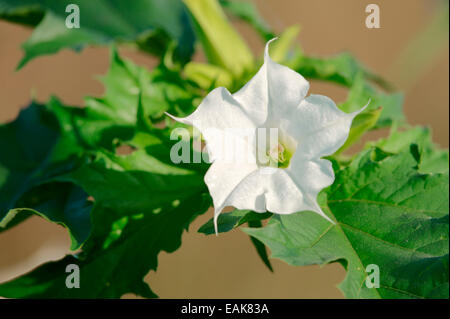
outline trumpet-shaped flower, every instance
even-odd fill
[[[194,126],[203,134],[212,164],[204,177],[212,198],[215,210],[214,223],[217,232],[217,219],[224,207],[229,206],[261,212],[270,212],[280,214],[289,214],[301,211],[313,211],[332,222],[323,212],[317,202],[317,196],[320,191],[333,183],[334,175],[331,162],[321,158],[336,152],[346,142],[353,118],[361,111],[348,114],[338,109],[336,105],[330,98],[320,95],[307,95],[309,84],[301,75],[285,66],[276,63],[268,56],[269,42],[265,46],[264,63],[255,76],[242,88],[232,95],[226,88],[219,87],[210,92],[195,111],[189,117],[173,119]],[[230,161],[229,150],[223,147],[232,136],[248,148],[248,156],[234,156]],[[266,139],[271,143],[260,143]]]

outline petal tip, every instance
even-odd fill
[[[269,45],[274,41],[278,39],[278,37],[275,37],[273,38],[266,43],[264,54],[264,58],[267,59],[267,58],[270,59],[269,50]]]
[[[215,232],[216,237],[217,236],[219,235],[218,230],[218,226],[217,221],[218,223],[218,218],[219,214],[217,213],[215,213],[214,216],[213,220]]]
[[[360,109],[352,113],[351,114],[355,116],[361,113],[366,110],[366,108],[370,105],[371,101],[371,98],[369,98],[368,102]]]
[[[164,112],[164,114],[176,121],[184,124],[191,125],[192,125],[191,121],[189,119],[190,116],[184,118],[180,118],[173,115],[167,112]]]

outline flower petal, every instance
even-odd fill
[[[268,116],[278,117],[279,114],[296,108],[306,95],[309,88],[309,83],[301,75],[285,66],[278,64],[271,59],[269,53],[269,44],[277,38],[271,40],[267,43],[265,48],[264,63],[255,76],[243,87],[237,92],[232,95],[241,105],[246,111],[249,116],[254,120],[257,125],[261,125],[267,120]]]
[[[204,179],[213,200],[213,204],[215,208],[215,218],[216,234],[217,232],[217,217],[224,208],[229,205],[227,200],[231,193],[232,193],[242,180],[258,169],[257,163],[226,163],[222,160],[216,160],[210,167],[205,175]]]
[[[245,110],[241,107],[240,103],[236,101],[227,89],[220,87],[210,92],[194,112],[190,115],[184,118],[175,117],[169,114],[168,115],[177,121],[185,124],[192,125],[198,129],[202,134],[206,142],[209,153],[212,160],[223,154],[225,140],[230,137],[226,135],[232,133],[234,128],[239,130],[246,129],[252,132],[256,127],[254,121],[249,117]]]
[[[334,181],[334,172],[330,161],[323,159],[312,160],[305,161],[304,158],[296,158],[294,154],[291,166],[285,170],[302,192],[309,195],[310,197],[315,199],[321,190],[331,185]]]
[[[344,143],[348,137],[352,121],[357,114],[364,110],[364,107],[359,111],[351,113],[346,113],[340,110],[330,98],[320,95],[310,95],[300,103],[299,107],[293,112],[289,116],[291,120],[282,122],[283,128],[299,142],[295,155],[297,161],[301,157],[309,159],[322,157],[330,155],[336,152]]]
[[[253,78],[243,86],[240,90],[233,94],[233,96],[240,104],[259,127],[261,125],[265,122],[268,114],[268,105],[269,101],[268,96],[268,91],[266,71],[266,67],[262,66]]]
[[[237,102],[226,88],[220,87],[210,92],[192,114],[184,118],[180,118],[167,114],[174,119],[185,124],[196,126],[199,130],[206,128],[215,128],[221,130],[232,128],[252,128],[256,127],[255,124],[238,102]]]
[[[266,68],[267,82],[269,101],[269,116],[286,112],[297,107],[299,104],[305,97],[309,89],[309,83],[303,76],[287,67],[274,62],[270,57],[269,52],[269,45],[274,39],[273,39],[267,43],[265,48],[264,63],[264,67]]]
[[[290,214],[295,212],[308,210],[316,212],[331,221],[322,211],[317,203],[316,199],[317,193],[314,184],[312,189],[305,188],[301,189],[288,173],[282,169],[266,167],[252,171],[240,181],[223,201],[220,206],[215,204],[215,213],[214,220],[216,226],[218,217],[223,208],[227,206],[233,206],[239,209],[248,209],[257,212],[263,212],[268,211],[280,214]]]

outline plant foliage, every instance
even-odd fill
[[[257,70],[262,60],[252,54],[247,45],[229,22],[226,13],[248,23],[267,41],[275,34],[251,4],[228,0],[136,0],[131,4],[124,0],[20,0],[0,0],[0,18],[36,28],[23,46],[25,53],[19,68],[34,58],[68,48],[79,50],[88,45],[111,45],[109,72],[102,78],[106,93],[101,97],[87,97],[84,106],[66,106],[55,97],[44,103],[32,101],[12,123],[0,124],[0,232],[14,227],[33,214],[66,227],[72,240],[72,253],[60,260],[46,263],[30,272],[0,285],[0,296],[16,298],[119,298],[127,292],[150,298],[157,296],[143,280],[148,271],[156,270],[160,251],[172,252],[180,247],[182,234],[194,219],[211,207],[211,200],[203,180],[208,164],[173,164],[169,155],[172,145],[178,141],[170,140],[170,133],[178,124],[165,118],[164,111],[179,116],[190,114],[209,90],[222,85],[233,91],[242,87]],[[348,298],[449,298],[448,152],[433,145],[429,129],[408,126],[402,112],[403,98],[384,80],[371,72],[347,52],[331,57],[308,57],[295,41],[300,28],[292,26],[281,33],[270,52],[274,59],[296,70],[307,78],[330,82],[348,88],[348,98],[339,105],[343,111],[352,112],[369,102],[367,109],[355,119],[347,143],[331,158],[336,178],[334,184],[318,195],[322,208],[335,223],[331,224],[313,212],[278,215],[237,210],[220,215],[218,232],[227,232],[239,227],[249,235],[263,262],[272,271],[269,255],[296,266],[338,262],[346,269],[347,275],[339,287]],[[160,57],[160,64],[151,71],[119,56],[116,45],[129,44]],[[381,127],[392,127],[389,137],[368,143],[361,152],[344,157],[341,153],[370,131]],[[65,28],[67,3],[77,3],[82,15],[82,29]],[[82,272],[80,289],[67,289],[65,266],[76,263]],[[381,271],[379,288],[369,288],[366,284],[368,265],[376,264]],[[191,62],[195,38],[200,42],[207,58],[206,62]],[[211,220],[198,230],[207,235],[215,233]]]

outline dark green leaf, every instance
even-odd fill
[[[38,24],[43,18],[45,13],[43,9],[39,3],[35,0],[18,0],[16,1],[0,1],[0,18],[9,21],[26,25],[30,26],[34,26]]]
[[[85,241],[89,235],[91,230],[90,213],[92,206],[88,199],[88,195],[81,189],[70,184],[56,183],[47,183],[30,191],[18,204],[19,207],[34,207],[32,208],[19,208],[11,209],[0,223],[0,229],[9,226],[9,222],[22,218],[16,214],[26,214],[24,215],[34,214],[61,225],[68,229],[72,242],[71,250],[77,250]]]
[[[237,210],[237,209],[229,213],[224,213],[219,216],[218,223],[218,231],[219,233],[231,231],[232,229],[236,228],[247,222],[250,227],[262,227],[261,221],[265,219],[269,218],[273,215],[270,213],[257,213],[252,211],[246,210]],[[266,248],[266,246],[260,241],[257,238],[250,236],[252,243],[255,247],[259,256],[271,272],[273,269],[269,260]],[[213,219],[211,219],[199,228],[198,232],[203,233],[207,235],[215,234]]]
[[[261,241],[256,238],[252,236],[250,236],[250,238],[258,254],[262,260],[263,262],[272,273],[273,269],[268,255],[266,246]],[[262,222],[259,220],[255,220],[251,221],[248,221],[248,226],[251,227],[258,228],[262,227]]]
[[[98,152],[96,158],[66,175],[55,177],[55,180],[74,183],[80,186],[91,196],[96,205],[92,213],[93,228],[90,237],[83,247],[83,251],[78,256],[68,256],[61,261],[45,264],[32,272],[0,286],[0,295],[11,297],[50,297],[91,298],[95,297],[116,298],[129,291],[146,297],[156,297],[142,280],[148,270],[156,270],[158,253],[163,250],[169,252],[173,251],[180,246],[182,232],[197,215],[203,213],[210,205],[210,200],[203,182],[202,175],[159,159],[159,148],[166,147],[165,154],[169,154],[167,146],[162,144],[159,138],[148,133],[140,132],[149,136],[145,139],[147,147],[139,149],[128,155],[116,155],[106,151]],[[82,289],[66,289],[65,284],[66,274],[64,270],[68,263],[76,263],[80,268]]]
[[[62,49],[69,48],[79,50],[87,45],[104,45],[119,41],[126,42],[135,42],[143,49],[159,54],[163,54],[171,41],[177,42],[176,56],[185,62],[189,59],[193,52],[194,35],[190,24],[185,6],[180,0],[134,0],[131,6],[127,0],[29,0],[25,1],[7,0],[0,0],[0,17],[13,21],[28,24],[38,24],[31,37],[24,44],[25,56],[19,64],[19,68],[35,57],[42,55],[55,53]],[[75,4],[79,6],[80,16],[80,28],[67,28],[65,24],[66,19],[69,14],[66,10],[67,4]],[[39,20],[43,14],[44,18]]]
[[[0,295],[13,298],[118,298],[127,293],[134,293],[143,297],[152,298],[156,296],[143,281],[143,277],[151,270],[156,270],[158,254],[162,251],[173,252],[180,246],[182,233],[188,226],[194,217],[206,211],[210,203],[208,199],[202,200],[196,195],[181,202],[178,206],[168,205],[159,212],[153,212],[138,213],[126,216],[116,222],[109,230],[109,234],[103,242],[99,242],[100,238],[95,238],[99,248],[87,255],[73,256],[67,256],[62,260],[45,264],[25,275],[0,285]],[[78,265],[80,269],[80,289],[68,289],[64,283],[68,275],[65,271],[68,264]],[[97,220],[102,223],[116,213],[110,210],[97,207],[93,212]]]
[[[45,111],[43,106],[32,103],[29,107],[25,109],[20,113],[18,118],[13,122],[0,126],[0,221],[10,209],[14,208],[15,204],[24,193],[47,178],[44,170],[52,163],[48,163],[48,158],[58,139],[58,132],[42,123]]]
[[[219,215],[217,226],[218,224],[218,232],[220,233],[229,231],[247,222],[260,221],[268,218],[272,216],[272,213],[258,213],[247,210],[238,210],[236,209],[229,213],[223,213]],[[211,219],[199,228],[198,232],[203,233],[207,235],[215,234],[213,219]]]
[[[27,109],[22,111],[17,119],[13,122],[0,126],[0,147],[5,151],[0,154],[0,229],[9,228],[17,224],[31,214],[37,214],[47,219],[61,224],[68,228],[71,235],[73,249],[78,248],[90,233],[90,222],[89,217],[90,205],[86,203],[87,195],[79,189],[69,184],[65,184],[56,186],[51,183],[55,177],[72,169],[78,165],[77,147],[72,144],[55,122],[55,116],[50,111],[49,107],[32,103]]]

